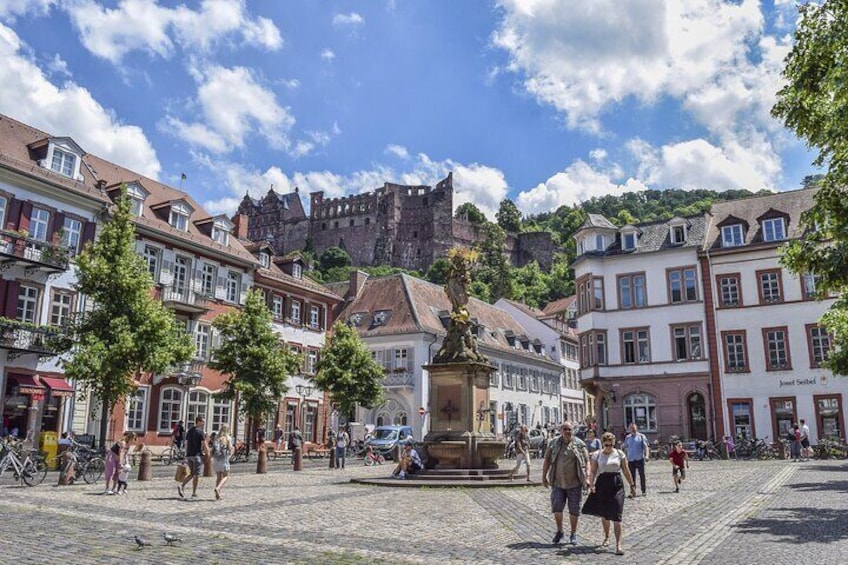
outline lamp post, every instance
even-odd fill
[[[198,373],[190,371],[191,367],[190,363],[186,363],[181,366],[180,371],[175,374],[175,376],[179,384],[183,386],[185,390],[184,400],[182,413],[183,415],[182,419],[188,424],[188,413],[190,389],[197,386],[200,382],[202,378],[202,375]]]
[[[297,394],[301,397],[299,424],[303,426],[304,414],[304,405],[306,397],[312,393],[313,387],[308,385],[298,384],[295,388]],[[293,471],[300,471],[302,468],[302,461],[303,447],[302,445],[294,447],[292,455],[293,461]]]

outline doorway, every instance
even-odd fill
[[[689,429],[691,439],[696,439],[707,440],[707,424],[705,402],[704,396],[698,392],[691,394],[688,398]]]

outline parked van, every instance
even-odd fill
[[[396,443],[405,441],[408,438],[412,438],[414,429],[410,426],[377,426],[373,432],[373,437],[369,438],[366,443],[376,449],[384,450],[393,447]]]

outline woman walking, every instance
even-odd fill
[[[112,495],[116,493],[118,489],[119,476],[129,445],[133,443],[136,438],[136,434],[132,432],[126,432],[122,438],[111,446],[106,455],[104,472],[105,486],[104,494],[108,495]]]
[[[213,470],[216,474],[216,485],[214,490],[217,501],[221,499],[221,490],[229,478],[230,466],[230,455],[232,451],[232,439],[229,434],[229,429],[227,425],[222,425],[217,435],[212,441],[212,464]]]
[[[586,446],[589,453],[591,454],[601,449],[601,441],[596,437],[596,433],[594,429],[589,429],[587,433]]]
[[[590,493],[581,511],[585,514],[601,517],[604,534],[603,546],[609,545],[610,537],[610,522],[613,522],[616,544],[615,555],[624,555],[622,544],[622,528],[621,524],[625,494],[621,473],[630,486],[631,493],[635,493],[635,484],[627,464],[627,456],[620,450],[614,449],[615,436],[608,432],[603,434],[601,441],[602,449],[593,453],[590,462]]]

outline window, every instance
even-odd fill
[[[272,315],[274,319],[282,320],[284,317],[284,300],[282,296],[277,295],[273,295],[271,305],[271,309]]]
[[[318,358],[318,351],[314,349],[309,349],[307,353],[306,364],[306,374],[315,374],[317,366]]]
[[[293,277],[298,279],[302,278],[302,267],[301,265],[297,263],[293,263],[292,266],[292,275]]]
[[[781,274],[780,270],[770,270],[768,271],[758,271],[757,274],[759,283],[758,287],[760,295],[760,303],[763,304],[782,302]]]
[[[62,174],[68,177],[73,177],[76,161],[76,156],[71,153],[64,151],[54,147],[53,152],[51,166],[51,170]]]
[[[195,422],[197,417],[207,418],[209,395],[205,392],[198,390],[192,390],[189,394],[187,419],[187,423],[191,423]]]
[[[24,322],[28,322],[34,324],[38,323],[38,307],[40,290],[38,287],[21,285],[19,288],[17,314],[17,319]]]
[[[218,431],[224,425],[230,426],[231,422],[231,405],[230,401],[219,399],[213,399],[212,407],[211,430],[214,431]]]
[[[656,411],[656,400],[651,394],[633,394],[626,397],[624,401],[625,415],[624,427],[634,422],[642,432],[654,432],[657,430]]]
[[[33,207],[32,210],[30,219],[29,234],[31,238],[41,241],[47,241],[48,235],[48,226],[50,218],[50,212],[44,209]]]
[[[141,199],[134,197],[130,197],[130,210],[131,214],[137,217],[141,217],[143,212],[143,202]]]
[[[722,339],[724,347],[725,365],[727,372],[748,372],[746,334],[744,331],[735,331],[733,332],[722,332]]]
[[[408,368],[408,351],[405,347],[400,349],[394,349],[394,363],[393,368],[396,370],[402,369],[405,372]]]
[[[82,223],[80,220],[68,217],[65,217],[63,224],[62,244],[70,249],[74,253],[78,252],[82,233]]]
[[[802,284],[802,295],[804,300],[813,300],[819,298],[817,289],[819,285],[820,275],[816,275],[811,273],[807,273],[801,276]]]
[[[208,324],[197,324],[195,335],[195,356],[199,359],[209,359],[210,348],[211,328]]]
[[[679,303],[696,301],[698,299],[696,273],[694,266],[684,268],[667,270],[668,286],[669,297],[671,303]]]
[[[596,250],[601,251],[605,250],[606,246],[605,244],[603,235],[596,235],[595,242],[595,244]]]
[[[260,262],[263,267],[268,268],[269,268],[270,264],[270,254],[264,251],[259,254],[259,256]]]
[[[188,231],[188,224],[189,216],[176,209],[172,208],[170,212],[169,219],[169,224],[175,228],[181,231]]]
[[[309,326],[314,329],[320,328],[320,308],[317,306],[311,306],[310,309]]]
[[[685,226],[680,225],[670,227],[670,239],[672,244],[680,244],[685,243],[686,237],[686,233]]]
[[[690,359],[702,359],[702,350],[701,325],[683,325],[681,326],[672,326],[673,352],[675,361],[682,361]]]
[[[297,300],[292,300],[291,303],[290,321],[291,321],[297,324],[301,324],[301,302]]]
[[[773,218],[764,220],[762,224],[764,241],[777,241],[785,239],[785,235],[784,218]]]
[[[147,409],[146,405],[147,401],[148,389],[140,387],[128,395],[126,401],[126,417],[125,430],[144,433],[145,429],[144,422]]]
[[[732,247],[739,246],[744,244],[743,224],[732,224],[734,225],[722,226],[722,247]]]
[[[130,212],[134,215],[138,217],[142,216],[143,210],[143,202],[149,194],[142,187],[135,183],[132,183],[127,186],[127,195],[130,199]]]
[[[228,275],[226,281],[226,300],[229,302],[236,303],[239,299],[239,294],[241,278],[238,272],[228,271]]]
[[[204,295],[210,298],[214,293],[215,279],[217,275],[217,269],[215,265],[209,264],[204,264],[201,274],[201,288]]]
[[[752,407],[750,401],[728,401],[731,407],[733,431],[735,437],[739,437],[746,439],[753,437],[753,428]]]
[[[150,245],[145,245],[143,254],[143,258],[147,264],[148,271],[155,282],[158,278],[158,272],[160,260],[160,249]]]
[[[226,230],[219,227],[213,226],[211,234],[212,240],[224,246],[228,246],[230,233]]]
[[[7,205],[7,201],[5,197],[0,197],[0,229],[3,229],[5,226],[5,221],[6,217],[5,217]]]
[[[619,308],[623,309],[638,308],[647,306],[646,293],[645,274],[634,274],[632,275],[624,275],[618,277]]]
[[[734,274],[730,275],[718,275],[719,297],[719,305],[724,308],[741,306],[741,295],[740,274]]]
[[[789,355],[788,332],[786,327],[780,327],[778,328],[765,328],[762,330],[764,338],[764,347],[766,351],[766,371],[779,370],[786,370],[791,369],[791,364]]]
[[[644,363],[650,363],[649,333],[647,328],[643,329],[621,330],[622,352],[622,362],[627,364]]]
[[[830,337],[825,328],[816,324],[811,324],[806,326],[808,346],[809,350],[811,368],[821,367],[823,363],[826,359],[831,346],[830,341]]]
[[[607,365],[607,356],[606,333],[599,331],[588,332],[580,337],[580,341],[582,354],[580,360],[581,366],[586,367],[597,365]]]
[[[622,248],[625,250],[635,250],[636,248],[637,238],[636,233],[630,232],[622,235]]]
[[[73,306],[73,293],[65,291],[54,290],[53,297],[51,305],[50,324],[54,326],[62,326],[68,323],[70,318]]]
[[[171,387],[163,389],[161,393],[159,422],[157,430],[161,433],[170,433],[175,424],[181,419],[181,409],[183,393],[180,389]]]

